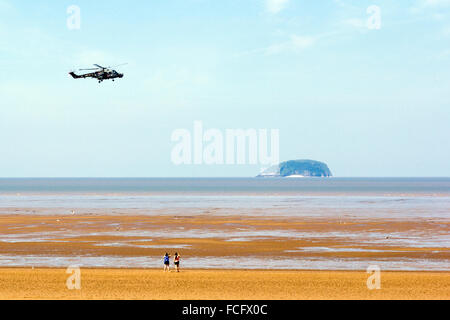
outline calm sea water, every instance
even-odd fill
[[[247,194],[256,194],[260,193],[267,194],[291,193],[300,194],[346,194],[350,195],[365,194],[376,194],[380,195],[397,194],[450,194],[450,178],[305,178],[143,178],[67,179],[0,179],[0,194],[29,193],[37,193],[120,194],[171,193],[197,193],[218,194],[222,193]]]
[[[345,214],[359,218],[366,216],[375,217],[391,216],[394,212],[396,218],[419,217],[450,217],[450,178],[250,178],[144,178],[142,179],[0,179],[0,214],[66,214],[73,210],[88,210],[92,214],[99,213],[118,214],[166,215],[177,214],[191,215],[204,214],[230,215],[235,214],[274,216],[314,216],[325,217]]]
[[[203,214],[234,215],[238,214],[266,216],[316,216],[321,217],[346,215],[361,218],[365,216],[381,218],[385,216],[400,218],[416,217],[450,217],[450,178],[293,178],[194,178],[179,179],[147,178],[143,179],[0,179],[0,214],[67,214],[73,210],[85,210],[89,209],[89,213],[160,215],[182,214],[187,215]]]

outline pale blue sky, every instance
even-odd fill
[[[22,1],[0,0],[0,176],[4,177],[253,176],[259,172],[261,166],[173,165],[170,157],[173,144],[170,139],[172,131],[178,128],[192,129],[194,120],[201,120],[206,128],[280,129],[280,160],[308,158],[326,162],[335,176],[450,176],[450,0],[371,1],[325,0],[321,1],[281,0],[250,0],[84,1]],[[90,67],[93,63],[111,65],[129,62],[118,70],[126,75],[120,81],[98,83],[93,79],[73,80],[67,74],[71,69]],[[67,7],[77,4],[81,10],[81,30],[67,30]],[[371,4],[381,8],[381,29],[369,30],[366,24],[369,15],[366,11]]]

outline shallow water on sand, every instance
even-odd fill
[[[159,267],[161,258],[151,254],[147,256],[138,253],[134,256],[104,254],[95,256],[90,253],[72,257],[66,255],[28,254],[20,246],[42,243],[79,244],[79,237],[96,237],[91,246],[102,248],[121,248],[175,250],[184,250],[187,254],[182,263],[190,268],[327,269],[365,269],[368,265],[376,264],[387,270],[450,270],[450,260],[441,254],[450,252],[450,178],[421,179],[411,178],[400,179],[390,178],[377,179],[355,178],[348,179],[0,179],[0,218],[48,216],[54,217],[55,224],[66,217],[126,216],[163,217],[170,219],[197,217],[241,217],[265,219],[266,227],[236,224],[184,226],[149,229],[148,225],[135,222],[132,228],[122,229],[120,223],[81,221],[73,228],[34,223],[8,224],[0,235],[0,246],[9,245],[12,251],[3,250],[0,256],[0,266],[66,266],[73,263],[88,267]],[[308,241],[318,246],[295,247],[282,251],[279,256],[260,253],[246,256],[195,256],[196,249],[191,240],[219,239],[231,245],[236,243],[251,244],[257,241]],[[277,219],[322,223],[327,228],[310,230],[282,228],[270,224]],[[399,227],[391,228],[388,234],[382,224],[400,222]],[[342,256],[351,253],[368,253],[367,257]],[[397,254],[388,258],[374,255],[382,252]],[[414,250],[415,256],[398,254]],[[21,251],[17,251],[13,245],[19,246]],[[169,244],[171,238],[178,242]],[[183,238],[191,241],[183,244]]]
[[[104,214],[159,215],[201,215],[205,214],[226,215],[234,215],[239,214],[263,216],[312,216],[323,217],[332,216],[377,217],[381,218],[385,217],[403,219],[410,217],[433,218],[448,218],[450,214],[450,196],[373,196],[369,195],[351,196],[288,196],[282,195],[276,196],[250,195],[240,196],[218,195],[201,196],[195,195],[176,195],[116,196],[64,195],[38,195],[0,196],[0,214],[23,214],[70,215],[74,209],[76,213]]]
[[[378,266],[381,270],[422,271],[450,271],[450,266],[437,261],[432,261],[424,259],[391,259],[368,261],[364,259],[346,258],[347,259],[323,258],[292,258],[288,259],[266,258],[254,257],[251,256],[247,257],[192,257],[184,258],[180,268],[189,269],[250,269],[283,270],[365,270],[370,266]],[[58,267],[65,268],[71,266],[76,266],[82,268],[96,267],[97,268],[162,268],[161,257],[123,257],[111,256],[91,257],[87,256],[73,257],[38,256],[12,256],[0,255],[0,266],[7,267]]]

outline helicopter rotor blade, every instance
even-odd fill
[[[110,66],[106,68],[113,68],[125,65],[129,64],[127,63],[123,63],[123,64],[116,65],[114,66]]]
[[[77,69],[80,71],[84,71],[101,70],[106,70],[112,68],[114,68],[120,66],[126,65],[129,63],[125,63],[117,65],[114,66],[104,67],[97,64],[95,64],[93,65],[97,67],[95,68],[89,68]]]

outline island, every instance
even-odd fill
[[[313,160],[289,160],[291,161],[286,161],[268,168],[258,175],[257,177],[331,177],[332,175],[331,171],[325,163]]]

